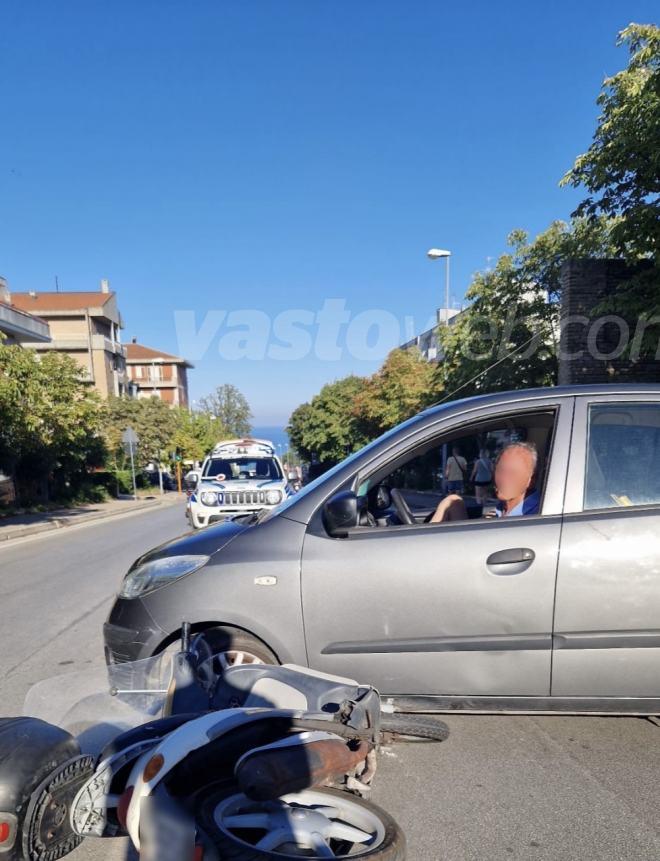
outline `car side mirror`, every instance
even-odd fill
[[[298,479],[298,474],[293,471],[289,471],[287,475],[287,480],[290,481],[297,481]]]
[[[184,479],[185,486],[189,490],[194,491],[199,483],[199,477],[198,473],[192,471],[187,473]]]
[[[350,529],[358,526],[358,499],[355,493],[351,491],[342,491],[332,496],[324,505],[322,512],[323,522],[327,532],[331,537],[346,537]]]

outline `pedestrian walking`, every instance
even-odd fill
[[[489,488],[492,481],[493,472],[492,463],[485,449],[481,449],[478,458],[475,462],[471,474],[471,479],[474,483],[475,489],[475,496],[478,502],[485,503],[488,498]]]
[[[460,449],[455,445],[452,450],[452,455],[447,459],[445,471],[445,477],[447,493],[464,494],[464,484],[467,473],[467,463],[465,459],[461,454]]]

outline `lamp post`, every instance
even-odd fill
[[[446,317],[445,324],[449,325],[449,312],[450,290],[450,261],[451,253],[450,251],[436,248],[432,248],[426,253],[429,259],[434,260],[442,258],[446,259],[445,299],[445,305]]]
[[[431,248],[427,253],[427,257],[432,260],[436,260],[442,258],[446,259],[445,299],[445,315],[446,313],[445,325],[449,326],[449,308],[450,286],[450,262],[451,252],[447,250],[435,248]],[[446,442],[442,447],[442,472],[443,478],[442,485],[445,490],[447,485],[446,472],[446,468],[448,456],[447,445]]]

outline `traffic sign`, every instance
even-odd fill
[[[127,445],[131,445],[134,446],[138,444],[139,440],[138,436],[133,428],[129,426],[125,430],[122,435],[122,442]]]

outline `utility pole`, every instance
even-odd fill
[[[125,430],[122,435],[122,441],[125,448],[127,448],[130,456],[134,499],[137,500],[137,491],[135,467],[134,456],[134,447],[138,444],[139,440],[137,435],[133,428],[129,426]]]

